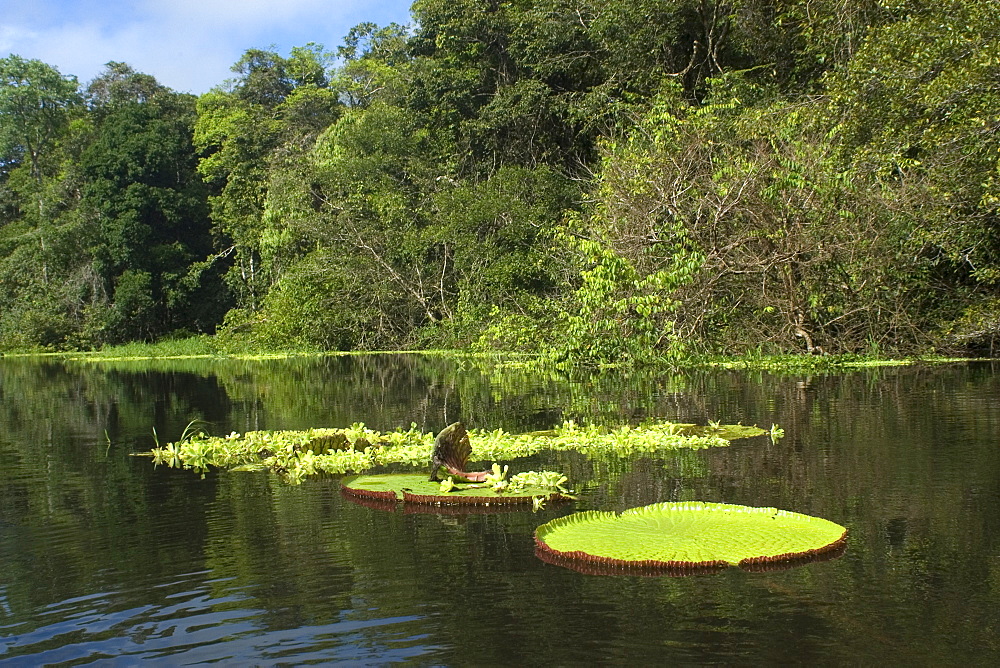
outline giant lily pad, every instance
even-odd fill
[[[402,501],[406,503],[448,505],[472,504],[477,505],[499,505],[522,504],[529,506],[538,498],[545,500],[562,500],[568,497],[549,487],[529,486],[514,492],[508,491],[499,491],[487,486],[477,486],[457,483],[448,491],[443,491],[440,483],[428,480],[423,474],[387,474],[383,475],[366,475],[345,479],[342,484],[343,492],[363,499],[380,500],[389,502]]]
[[[844,527],[824,519],[782,510],[713,503],[690,502],[686,503],[661,503],[628,510],[622,513],[587,511],[559,518],[539,527],[535,535],[538,554],[547,560],[566,565],[579,564],[622,570],[706,571],[736,565],[751,570],[762,570],[771,565],[792,564],[829,555],[843,549],[847,535]]]

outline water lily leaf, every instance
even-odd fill
[[[450,474],[474,482],[484,482],[490,471],[469,472],[465,470],[472,450],[468,433],[464,426],[461,422],[456,422],[443,429],[436,438],[431,458],[432,468],[429,479],[433,481],[438,480],[437,473],[441,466],[447,469]]]
[[[558,518],[536,529],[535,539],[539,554],[553,561],[584,563],[621,569],[706,570],[736,565],[752,570],[760,570],[767,566],[805,561],[843,549],[847,530],[842,526],[824,519],[782,510],[715,503],[687,502],[683,503],[661,503],[628,510],[622,513],[587,511]]]
[[[549,488],[530,486],[514,492],[496,490],[490,487],[462,484],[457,481],[448,492],[442,492],[440,482],[429,481],[423,474],[388,474],[384,475],[365,475],[345,479],[342,484],[344,492],[362,498],[389,501],[403,501],[407,503],[448,505],[455,504],[479,504],[483,505],[522,504],[530,508],[533,497],[543,497],[547,500],[557,500],[569,498]]]
[[[466,467],[472,449],[467,431],[461,422],[456,422],[443,429],[436,438],[432,457],[447,466],[462,470]]]

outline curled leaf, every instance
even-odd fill
[[[428,480],[437,481],[439,468],[444,467],[451,474],[471,481],[482,482],[489,475],[489,471],[477,472],[469,472],[465,471],[472,449],[467,431],[461,422],[456,422],[443,429],[436,437],[431,457],[432,469]]]

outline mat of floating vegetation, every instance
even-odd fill
[[[714,503],[687,502],[683,503],[661,503],[628,510],[622,513],[586,511],[559,518],[540,526],[535,532],[536,552],[547,561],[561,565],[578,564],[594,572],[639,572],[671,574],[686,570],[704,572],[736,566],[755,571],[782,566],[792,566],[837,555],[845,546],[846,528],[828,520],[783,510]]]
[[[420,431],[414,423],[408,430],[378,432],[358,423],[343,429],[313,429],[301,431],[255,431],[218,436],[196,433],[150,451],[154,463],[203,471],[213,467],[239,471],[271,470],[280,473],[288,482],[297,483],[317,473],[360,473],[376,467],[389,465],[426,466],[430,461],[436,435]],[[591,458],[622,458],[640,455],[661,455],[673,450],[728,446],[731,440],[767,434],[763,429],[741,425],[722,425],[714,423],[704,427],[666,422],[608,429],[598,425],[580,425],[569,421],[551,430],[526,434],[513,434],[500,430],[489,431],[469,430],[471,448],[470,459],[474,461],[508,461],[548,451],[578,451]]]
[[[448,491],[443,493],[441,483],[429,481],[425,474],[388,474],[384,475],[365,475],[345,479],[342,484],[343,491],[361,499],[391,502],[402,501],[409,504],[460,505],[480,505],[485,506],[522,504],[532,508],[534,500],[540,498],[546,501],[564,500],[568,497],[550,488],[540,487],[525,487],[517,491],[498,491],[488,487],[460,484],[456,484]]]

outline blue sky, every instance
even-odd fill
[[[286,56],[291,47],[317,42],[333,52],[351,27],[366,20],[382,25],[393,22],[405,24],[410,22],[409,8],[413,0],[11,0],[0,0],[0,57],[16,54],[25,58],[42,60],[65,74],[76,75],[83,85],[96,76],[108,61],[123,61],[179,92],[202,93],[233,75],[228,68],[249,48],[273,48]]]

